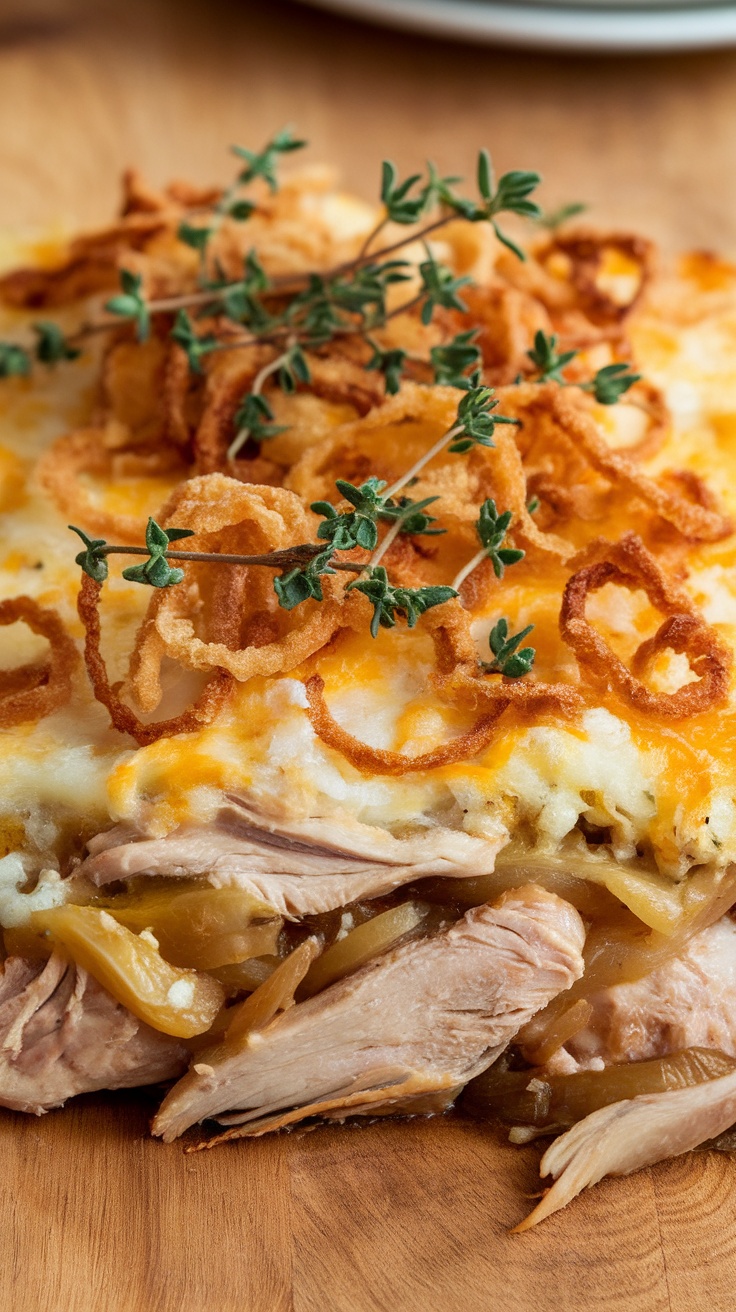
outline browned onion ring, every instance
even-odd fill
[[[356,738],[340,726],[329,711],[324,698],[324,680],[316,673],[305,681],[309,718],[315,733],[328,746],[337,751],[361,772],[397,776],[431,769],[471,758],[488,746],[495,734],[497,722],[509,703],[500,699],[494,708],[480,717],[468,732],[425,753],[412,757],[390,750],[374,748]]]
[[[113,725],[119,732],[130,734],[143,747],[161,738],[195,731],[212,721],[232,694],[233,682],[230,674],[220,669],[213,672],[196,701],[182,715],[145,725],[122,700],[119,694],[120,684],[110,684],[104,659],[100,649],[100,630],[99,599],[102,585],[83,572],[78,600],[78,611],[85,629],[84,657],[95,696],[107,709]]]
[[[30,630],[48,639],[51,650],[49,660],[40,665],[28,664],[0,674],[0,727],[10,727],[20,723],[42,719],[58,709],[70,699],[72,684],[72,673],[78,660],[77,650],[56,609],[42,607],[28,596],[19,596],[0,602],[0,626],[8,626],[17,621],[25,623]]]
[[[565,588],[560,615],[560,629],[563,639],[573,650],[583,671],[608,688],[614,688],[625,701],[641,712],[666,718],[685,718],[722,704],[727,700],[732,654],[691,603],[689,598],[664,577],[656,562],[636,535],[629,534],[608,550],[609,558],[587,565],[571,576]],[[655,635],[641,644],[634,656],[631,673],[586,618],[585,611],[588,594],[603,587],[607,583],[615,583],[632,590],[643,589],[653,606],[667,616]],[[667,648],[685,654],[699,682],[686,684],[673,693],[655,693],[646,688],[636,675],[646,671],[657,652]]]

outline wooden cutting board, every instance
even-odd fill
[[[513,1149],[491,1128],[459,1120],[410,1121],[278,1136],[191,1156],[146,1138],[151,1101],[123,1094],[85,1099],[39,1120],[1,1112],[0,1309],[4,1312],[405,1312],[732,1312],[736,1305],[736,1162],[702,1154],[600,1186],[530,1236],[508,1236],[537,1188],[538,1148]],[[256,144],[288,120],[314,140],[313,158],[335,161],[352,187],[374,197],[381,156],[390,153],[405,170],[429,154],[445,170],[470,172],[478,145],[491,145],[499,167],[538,167],[547,174],[546,201],[588,200],[596,220],[647,231],[673,249],[696,244],[736,251],[736,54],[661,59],[565,59],[456,46],[375,30],[273,0],[1,0],[0,22],[0,226],[45,225],[56,217],[86,223],[104,221],[112,211],[120,168],[137,162],[156,183],[177,175],[207,181],[226,176],[228,143]]]
[[[736,1162],[717,1154],[696,1154],[619,1181],[606,1181],[528,1235],[512,1237],[507,1231],[525,1212],[537,1188],[539,1148],[514,1149],[487,1125],[447,1117],[329,1128],[238,1142],[193,1155],[146,1137],[153,1101],[140,1095],[117,1094],[86,1098],[41,1119],[0,1112],[2,1225],[0,1229],[0,1307],[11,1312],[571,1312],[732,1312],[736,1305]]]

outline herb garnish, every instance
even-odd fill
[[[553,334],[548,336],[540,329],[535,335],[533,347],[526,354],[535,368],[538,382],[554,381],[561,386],[577,386],[582,390],[592,394],[600,405],[614,405],[642,376],[631,371],[630,364],[618,362],[601,367],[590,380],[571,382],[564,377],[562,371],[580,353],[576,350],[558,352],[557,347],[557,337]]]

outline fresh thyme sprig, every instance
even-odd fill
[[[534,346],[526,353],[537,373],[536,382],[554,381],[561,386],[576,386],[586,392],[593,394],[597,402],[603,405],[614,405],[642,376],[631,371],[629,364],[618,362],[600,368],[590,380],[572,382],[564,377],[563,370],[580,353],[576,350],[558,352],[557,347],[557,337],[553,334],[548,336],[541,329],[535,334]]]
[[[417,588],[409,588],[392,585],[383,565],[373,565],[366,569],[365,576],[349,583],[346,591],[356,590],[366,596],[373,606],[373,614],[370,626],[371,635],[376,638],[380,627],[391,628],[395,626],[397,614],[404,615],[408,628],[414,628],[419,617],[428,610],[449,600],[458,595],[452,587],[441,585],[430,585]]]
[[[156,316],[173,316],[170,336],[185,351],[192,374],[203,374],[206,358],[215,351],[271,346],[272,357],[258,372],[236,411],[229,459],[235,458],[247,442],[262,443],[282,432],[266,391],[276,386],[288,394],[311,381],[308,354],[342,337],[361,337],[372,353],[366,367],[383,375],[387,394],[398,392],[404,373],[461,391],[454,423],[389,487],[374,476],[357,485],[340,478],[335,485],[344,505],[316,501],[312,508],[321,518],[314,542],[260,555],[229,555],[175,549],[172,545],[192,530],[162,527],[150,518],[144,546],[115,546],[74,529],[84,544],[76,562],[100,584],[108,577],[108,556],[122,553],[144,558],[122,571],[126,580],[158,588],[175,586],[185,575],[172,561],[272,567],[278,604],[288,611],[308,600],[323,601],[323,578],[344,570],[356,576],[346,589],[361,592],[372,604],[371,634],[393,626],[402,615],[411,628],[425,611],[456,596],[458,586],[481,559],[489,558],[497,577],[523,557],[523,550],[503,545],[512,518],[489,499],[481,507],[476,527],[481,549],[453,584],[408,588],[393,584],[382,561],[399,535],[431,536],[445,532],[430,510],[439,497],[413,498],[406,492],[427,464],[443,451],[460,456],[478,446],[494,447],[495,424],[517,424],[518,420],[496,413],[497,398],[481,381],[481,353],[474,328],[432,346],[425,358],[375,340],[373,335],[396,316],[414,311],[426,326],[440,310],[466,312],[462,292],[471,280],[443,264],[428,239],[456,218],[490,224],[500,241],[523,260],[525,254],[499,226],[499,217],[508,214],[540,220],[542,211],[531,197],[539,182],[538,174],[514,170],[495,179],[488,151],[478,153],[476,199],[457,191],[461,178],[440,175],[433,165],[401,182],[393,164],[384,161],[381,182],[382,216],[354,258],[325,271],[272,277],[263,269],[256,252],[250,249],[236,278],[219,263],[215,239],[224,222],[248,223],[258,203],[246,190],[257,181],[276,193],[280,158],[305,145],[286,128],[258,151],[233,146],[239,166],[235,178],[212,206],[184,215],[177,236],[200,256],[195,288],[179,295],[148,299],[141,273],[121,269],[119,291],[105,302],[108,319],[85,325],[69,337],[51,322],[35,324],[35,346],[0,342],[0,376],[29,373],[34,361],[50,365],[75,358],[88,336],[127,324],[141,343],[151,335]],[[515,650],[527,632],[509,637],[498,622],[492,634],[493,668],[517,678],[533,649]],[[601,396],[621,395],[634,379],[623,364],[600,371],[589,386]],[[561,385],[567,356],[554,358],[555,341],[538,367],[542,374],[556,368]],[[423,241],[425,257],[418,264],[403,257],[404,247]],[[408,229],[400,239],[377,240],[388,222]],[[393,287],[412,280],[410,298],[389,300]],[[339,553],[356,550],[372,553],[367,561],[347,561]]]
[[[535,660],[536,652],[531,646],[517,650],[523,640],[533,629],[535,625],[529,625],[516,634],[509,635],[509,627],[507,619],[502,616],[490,631],[489,644],[494,659],[490,662],[480,662],[481,667],[488,672],[500,673],[509,678],[519,678],[529,673]]]
[[[499,515],[495,501],[488,498],[481,506],[479,516],[475,526],[477,535],[481,543],[481,548],[466,564],[453,581],[452,586],[458,591],[466,579],[485,558],[491,561],[496,578],[501,580],[505,572],[505,568],[521,561],[525,555],[523,549],[502,546],[512,520],[512,512],[508,510]]]
[[[588,206],[582,202],[569,202],[549,211],[542,211],[536,216],[535,221],[538,226],[553,232],[565,223],[587,210]]]
[[[457,408],[456,422],[390,488],[374,475],[359,486],[338,478],[335,487],[352,509],[343,511],[326,501],[314,502],[311,509],[322,517],[316,533],[318,541],[259,556],[231,555],[171,550],[170,543],[191,534],[191,530],[162,527],[149,518],[144,548],[109,545],[104,539],[91,539],[81,528],[69,527],[81,537],[85,548],[75,559],[82,569],[100,584],[108,577],[107,557],[112,554],[146,555],[144,563],[123,570],[124,579],[161,588],[181,582],[183,570],[169,566],[169,560],[261,565],[284,571],[274,576],[274,588],[280,605],[289,611],[308,599],[323,601],[322,577],[344,569],[359,576],[345,589],[359,591],[374,605],[370,631],[375,638],[380,627],[394,627],[397,615],[403,615],[411,628],[424,612],[458,595],[456,585],[437,585],[409,588],[392,584],[381,561],[398,534],[432,536],[444,532],[427,509],[440,499],[436,495],[416,500],[401,494],[430,460],[445,447],[460,454],[475,444],[491,446],[495,423],[516,421],[492,413],[497,402],[492,389],[481,386],[475,377],[473,387],[462,395]],[[488,554],[499,578],[505,567],[523,558],[523,550],[501,546],[512,517],[509,511],[499,516],[494,502],[488,500],[481,509],[477,529],[483,548],[479,558]],[[336,560],[336,553],[357,548],[374,553],[365,563]],[[378,523],[389,523],[389,528],[379,546]]]

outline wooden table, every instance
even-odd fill
[[[537,1184],[537,1149],[512,1149],[489,1127],[458,1121],[386,1123],[239,1143],[193,1157],[145,1138],[149,1101],[112,1094],[88,1099],[41,1120],[1,1114],[0,1308],[13,1312],[413,1312],[701,1312],[732,1312],[736,1304],[736,1166],[728,1159],[703,1154],[600,1186],[530,1236],[507,1236]],[[500,167],[539,167],[547,176],[547,202],[586,198],[598,220],[650,231],[669,249],[690,244],[736,250],[736,52],[662,59],[570,59],[450,46],[363,27],[276,0],[126,0],[3,0],[0,14],[0,225],[44,225],[56,217],[94,223],[111,213],[121,166],[136,161],[156,182],[182,174],[203,181],[227,176],[229,142],[260,144],[273,128],[291,120],[314,141],[313,157],[336,161],[350,185],[372,197],[384,153],[405,168],[431,155],[443,169],[470,170],[478,144],[489,144]]]

